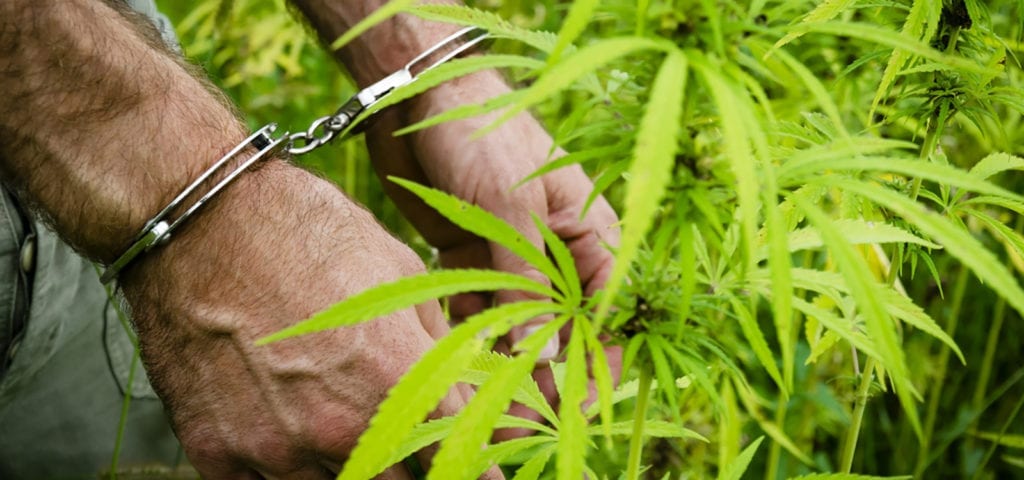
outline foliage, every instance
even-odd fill
[[[421,446],[441,442],[430,478],[474,478],[491,464],[502,464],[511,478],[618,478],[739,477],[868,478],[850,474],[999,477],[1022,474],[1021,368],[1017,356],[1023,325],[1024,197],[1019,196],[1024,95],[1020,63],[1023,5],[983,0],[747,0],[539,1],[452,6],[410,6],[407,11],[427,18],[483,26],[500,39],[489,55],[433,71],[432,83],[500,64],[521,89],[484,105],[455,109],[406,130],[498,109],[502,119],[531,108],[570,154],[537,173],[581,162],[594,174],[596,189],[621,207],[623,233],[615,271],[605,289],[592,300],[583,296],[565,244],[545,231],[546,251],[537,250],[489,213],[431,189],[395,179],[464,229],[511,249],[551,279],[550,301],[496,307],[459,324],[394,387],[340,477],[368,478]],[[247,112],[303,124],[351,92],[299,34],[278,3],[208,0],[180,23],[187,51],[204,59]],[[542,291],[547,287],[495,273],[436,271],[354,296],[274,339],[371,319],[425,300],[458,292],[512,288]],[[554,366],[563,403],[557,410],[545,405],[528,373],[545,341],[564,325],[573,332],[562,361]],[[340,182],[392,223],[394,214],[372,183],[364,151],[346,142],[344,164]],[[514,358],[490,353],[488,346],[509,328],[546,312],[556,319],[529,338]],[[478,385],[477,395],[457,417],[422,423],[447,389],[459,381]],[[624,348],[624,379],[614,391],[601,348],[603,338]],[[494,427],[530,425],[538,435],[495,445],[487,442]],[[513,399],[539,411],[544,425],[502,415]],[[599,404],[583,409],[588,371],[597,380]],[[262,21],[277,34],[251,27]],[[400,96],[424,89],[414,83]]]

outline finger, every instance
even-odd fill
[[[439,259],[442,267],[452,269],[489,269],[491,265],[491,257],[489,244],[481,239],[475,239],[471,241],[439,250]],[[468,317],[480,312],[493,305],[493,295],[489,292],[470,292],[449,297],[449,314],[453,322],[459,323]]]
[[[418,305],[414,308],[423,328],[432,339],[438,340],[447,334],[450,330],[449,326],[440,307],[440,304],[436,301],[429,301]]]
[[[607,247],[618,245],[620,236],[618,224],[619,220],[613,209],[602,196],[597,197],[581,220],[580,216],[586,199],[591,193],[593,185],[578,165],[553,172],[544,177],[546,188],[549,192],[550,205],[548,226],[561,238],[566,242],[576,261],[577,270],[587,295],[591,295],[603,286],[614,265],[614,257]]]

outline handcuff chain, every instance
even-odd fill
[[[320,117],[314,120],[305,132],[296,132],[287,135],[287,145],[285,150],[290,154],[295,155],[299,155],[307,153],[321,146],[330,142],[334,137],[348,126],[347,117],[340,115],[333,115]],[[322,132],[320,135],[316,135],[318,130]]]
[[[364,111],[379,102],[397,88],[409,84],[425,72],[454,58],[478,44],[488,37],[488,32],[478,27],[467,27],[447,37],[420,54],[403,67],[375,83],[359,91],[344,104],[333,114],[315,119],[304,132],[286,133],[281,137],[285,140],[284,151],[292,155],[300,155],[308,153],[330,142],[349,127]],[[447,48],[451,48],[443,56],[428,64],[432,56]],[[455,43],[468,37],[461,45]],[[418,70],[413,74],[413,68]]]

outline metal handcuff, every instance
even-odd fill
[[[133,240],[130,247],[103,271],[100,280],[105,284],[113,281],[126,266],[141,254],[167,242],[171,234],[198,210],[242,173],[258,162],[276,153],[285,152],[292,155],[301,155],[312,151],[347,133],[352,133],[355,124],[368,109],[380,102],[396,89],[411,83],[424,73],[464,53],[488,38],[488,32],[478,27],[467,27],[443,39],[417,56],[400,69],[358,92],[340,107],[334,114],[315,119],[305,132],[285,133],[276,138],[272,136],[277,127],[274,123],[262,127],[228,152],[187,187],[154,217],[147,222]],[[172,212],[202,184],[214,174],[223,168],[249,146],[258,151],[240,164],[173,221],[166,218]]]

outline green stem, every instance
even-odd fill
[[[846,435],[843,445],[843,450],[840,465],[840,473],[850,473],[856,449],[863,418],[868,400],[874,372],[876,365],[876,359],[869,357],[866,363],[856,395],[855,406],[851,423]]]
[[[650,393],[653,377],[653,373],[645,368],[641,368],[640,372],[638,389],[633,421],[633,432],[630,441],[630,448],[627,463],[626,480],[635,480],[639,479],[640,460],[642,455],[643,443],[642,439],[646,417],[647,405]]]
[[[133,384],[135,375],[140,358],[139,354],[140,350],[135,347],[130,367],[124,395],[113,453],[111,461],[109,477],[112,480],[116,480],[117,476],[117,470],[126,426],[132,397],[131,388]]]
[[[638,0],[637,5],[635,35],[641,38],[644,34],[644,30],[646,13],[649,6],[649,0]]]
[[[935,150],[943,128],[943,125],[937,125],[936,128],[929,130],[925,138],[919,157],[922,160],[927,160]],[[916,177],[912,185],[911,196],[912,201],[918,198],[922,182],[922,177]],[[933,122],[938,120],[933,118]]]
[[[915,478],[920,478],[927,465],[927,459],[937,417],[939,402],[943,389],[950,352],[950,348],[943,348],[939,353],[937,376],[931,383],[927,409],[920,447],[915,467]],[[970,273],[967,267],[962,267],[955,283],[950,310],[950,318],[946,328],[946,333],[952,338],[957,330],[959,321],[959,315]]]
[[[776,441],[772,441],[771,444],[767,466],[765,472],[765,480],[774,480],[777,476],[781,454],[781,445]],[[775,422],[780,428],[784,429],[785,421],[788,408],[788,402],[780,398],[775,413]]]
[[[1004,297],[999,297],[994,307],[993,314],[993,322],[989,330],[982,363],[981,368],[972,401],[972,410],[977,411],[981,408],[984,401],[988,383],[991,376],[993,362],[1000,337],[1005,314],[1006,301]]]
[[[1000,337],[1005,314],[1006,301],[1004,297],[1000,296],[997,300],[993,312],[993,322],[989,329],[980,372],[972,400],[972,411],[977,412],[981,410],[985,397],[988,382],[991,376],[993,362]],[[1024,230],[1024,217],[1018,217],[1015,227],[1016,232],[1019,234]]]

